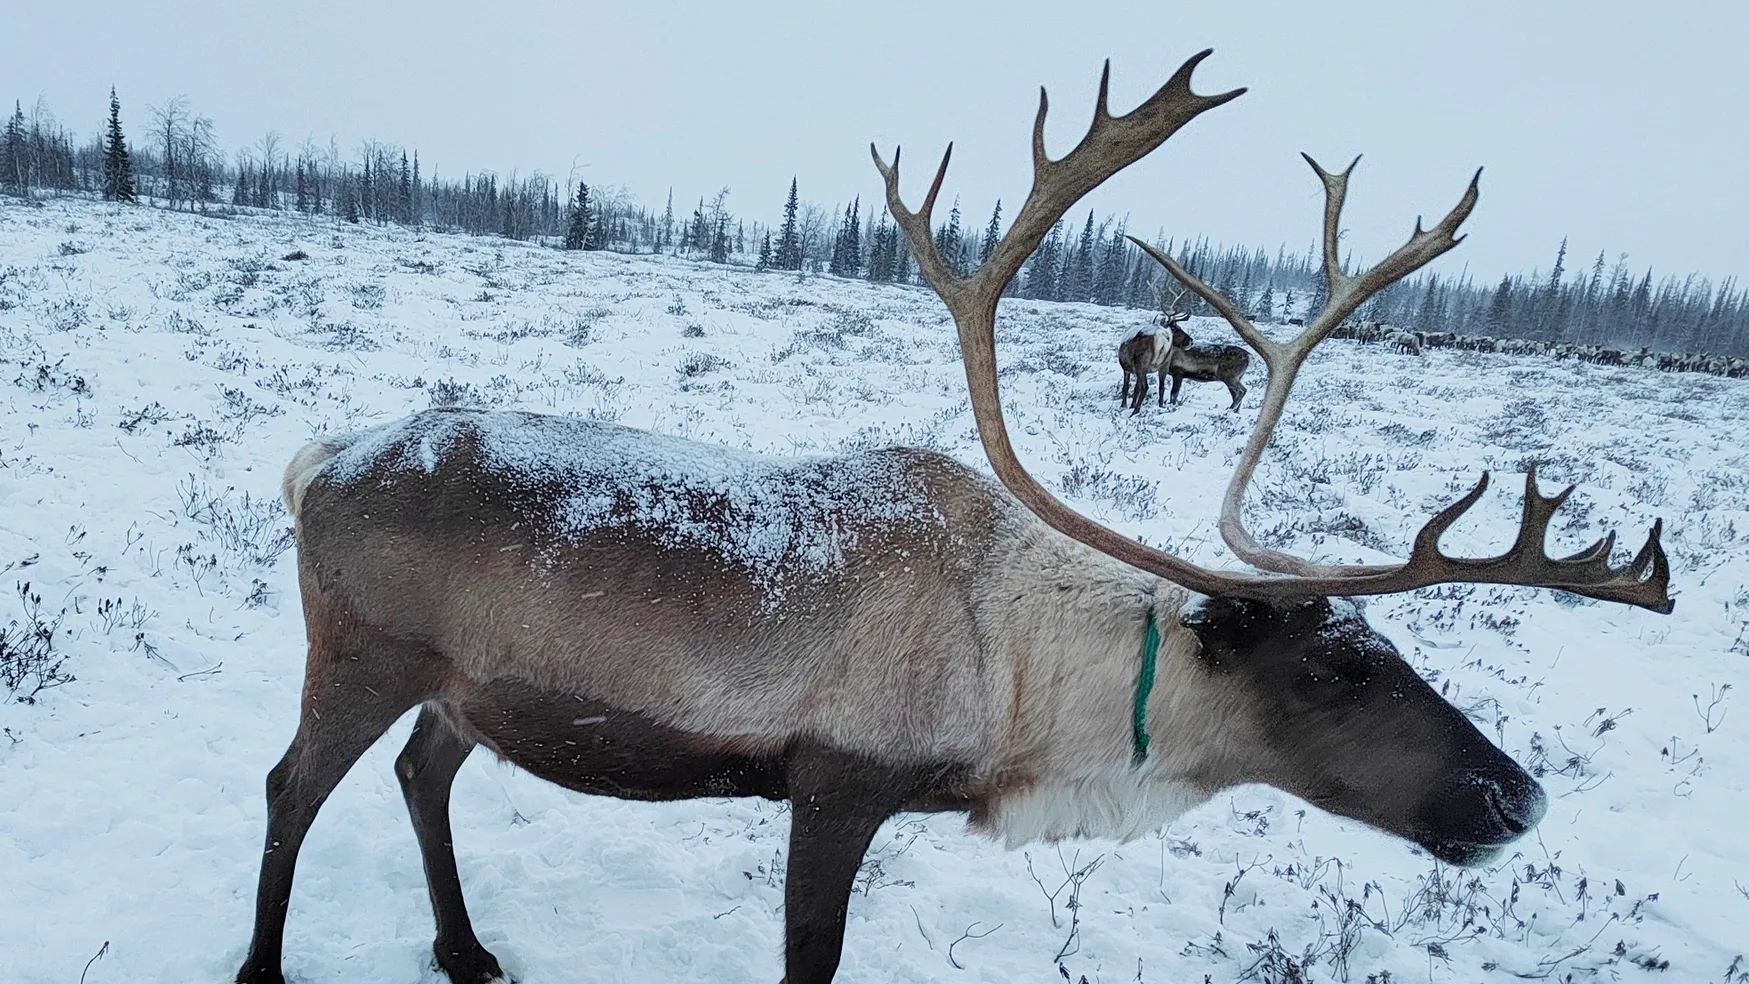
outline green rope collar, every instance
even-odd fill
[[[1151,603],[1148,608],[1141,664],[1135,691],[1132,720],[1133,764],[1138,767],[1146,760],[1150,739],[1146,728],[1147,700],[1155,681],[1160,635],[1154,607]]]

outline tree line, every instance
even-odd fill
[[[445,177],[424,169],[416,151],[372,139],[344,152],[335,142],[287,147],[275,132],[227,156],[216,141],[214,124],[181,96],[151,108],[137,140],[126,138],[119,101],[112,89],[107,124],[82,143],[39,100],[28,114],[18,101],[0,134],[0,193],[26,197],[40,193],[101,195],[105,199],[200,211],[241,207],[296,212],[340,222],[390,224],[547,243],[562,248],[667,254],[764,270],[819,273],[900,284],[917,282],[912,250],[877,199],[828,208],[802,199],[793,175],[777,226],[734,215],[726,187],[677,216],[672,191],[661,210],[644,206],[621,187],[558,180],[541,172],[471,172]],[[1697,274],[1655,276],[1601,252],[1589,266],[1570,271],[1564,239],[1547,274],[1505,275],[1497,284],[1426,273],[1382,291],[1355,318],[1422,330],[1662,351],[1749,355],[1749,293],[1734,277],[1715,283]],[[1143,308],[1161,303],[1155,289],[1165,273],[1128,239],[1127,217],[1089,213],[1078,223],[1066,219],[1050,232],[1010,287],[1011,296]],[[1161,231],[1150,240],[1262,322],[1290,320],[1320,306],[1326,293],[1315,245],[1293,251],[1213,244],[1205,236],[1168,237]],[[997,201],[982,228],[967,225],[957,197],[935,231],[934,245],[957,272],[968,275],[986,260],[1003,231],[1003,204]],[[1194,313],[1213,313],[1192,296],[1179,306]]]

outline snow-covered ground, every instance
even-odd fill
[[[928,290],[314,222],[285,217],[204,218],[70,201],[0,207],[0,619],[13,652],[60,653],[69,682],[0,700],[0,967],[12,982],[226,982],[247,944],[264,817],[263,778],[294,730],[304,645],[287,527],[275,495],[283,464],[309,436],[451,401],[583,414],[744,448],[785,452],[896,442],[932,445],[982,468],[949,320]],[[853,897],[842,981],[1291,981],[1310,949],[1309,980],[1474,982],[1519,977],[1749,981],[1749,748],[1743,679],[1749,645],[1749,382],[1436,350],[1421,359],[1333,340],[1312,360],[1252,494],[1253,528],[1331,559],[1398,553],[1422,519],[1493,467],[1497,487],[1446,541],[1452,550],[1492,553],[1515,529],[1523,463],[1581,488],[1555,525],[1557,551],[1619,528],[1625,553],[1664,515],[1680,601],[1673,617],[1524,590],[1458,587],[1372,601],[1368,612],[1418,668],[1546,783],[1549,817],[1497,868],[1462,871],[1265,787],[1236,789],[1145,840],[1009,851],[966,835],[957,817],[896,819],[878,837]],[[461,874],[481,937],[519,980],[771,982],[779,978],[785,809],[751,800],[641,805],[570,794],[476,753],[457,780],[454,815]],[[1214,531],[1215,502],[1255,412],[1261,377],[1238,416],[1221,387],[1187,384],[1185,406],[1120,413],[1114,344],[1145,312],[1010,300],[999,339],[1005,399],[1020,452],[1042,480],[1094,517],[1205,562],[1231,563]],[[328,803],[305,846],[290,911],[286,970],[297,981],[430,981],[430,915],[414,840],[389,765],[412,724],[409,716],[363,759]],[[1225,327],[1199,320],[1192,334],[1220,340]]]

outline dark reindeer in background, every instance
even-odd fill
[[[1229,321],[1270,370],[1259,415],[1221,503],[1222,538],[1256,573],[1206,569],[1091,521],[1049,494],[1014,456],[1000,405],[993,330],[1002,291],[1068,208],[1196,117],[1242,94],[1195,95],[1189,79],[1205,50],[1130,114],[1110,115],[1106,67],[1089,132],[1063,159],[1044,153],[1045,95],[1034,125],[1032,191],[986,263],[960,279],[931,245],[930,217],[947,171],[946,154],[918,212],[901,200],[897,150],[889,167],[871,147],[891,211],[956,325],[978,434],[997,480],[939,453],[903,448],[807,458],[769,458],[610,424],[528,413],[441,409],[305,446],[285,472],[309,647],[297,732],[266,780],[267,826],[251,944],[237,980],[276,983],[298,849],[323,802],[353,764],[407,709],[422,708],[396,767],[422,857],[436,925],[435,962],[457,984],[501,978],[500,963],[477,940],[464,902],[449,822],[450,784],[475,745],[569,789],[635,800],[754,796],[792,803],[783,911],[785,984],[827,984],[837,973],[853,879],[879,825],[901,811],[966,813],[973,829],[1013,844],[1081,837],[1137,838],[1233,784],[1263,782],[1417,844],[1449,864],[1477,864],[1537,824],[1546,804],[1539,785],[1423,680],[1345,598],[1458,582],[1543,586],[1668,613],[1668,568],[1657,523],[1636,558],[1620,570],[1608,564],[1613,537],[1558,560],[1542,547],[1551,516],[1570,490],[1545,498],[1529,474],[1516,542],[1497,558],[1448,557],[1438,540],[1484,493],[1488,478],[1424,525],[1402,564],[1322,565],[1261,546],[1243,526],[1240,504],[1306,355],[1369,297],[1450,249],[1478,194],[1474,180],[1453,212],[1369,269],[1350,276],[1337,261],[1337,231],[1349,173],[1316,172],[1326,191],[1324,258],[1330,301],[1291,342],[1267,340],[1222,296],[1163,256],[1167,270]]]
[[[1241,379],[1251,364],[1250,354],[1240,346],[1215,343],[1197,343],[1181,328],[1174,326],[1171,330],[1171,343],[1162,375],[1171,375],[1170,401],[1176,405],[1182,384],[1186,379],[1197,382],[1222,382],[1232,397],[1231,411],[1237,412],[1247,390]]]

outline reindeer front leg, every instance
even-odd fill
[[[789,859],[785,881],[785,975],[782,984],[831,984],[840,961],[848,906],[856,874],[876,830],[909,798],[915,777],[867,759],[826,749],[804,749],[797,752],[789,764],[789,797],[792,804]]]

